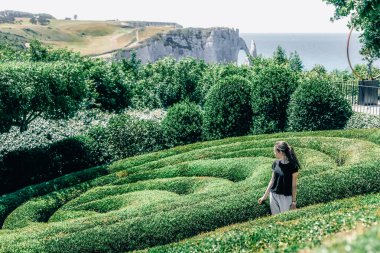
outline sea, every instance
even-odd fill
[[[295,51],[299,54],[304,66],[304,70],[309,70],[318,64],[324,66],[329,72],[335,69],[342,70],[350,70],[347,58],[347,44],[348,34],[342,33],[284,33],[280,34],[268,33],[240,33],[240,37],[244,39],[248,48],[250,48],[252,39],[256,43],[257,54],[266,57],[271,57],[278,46],[284,48],[288,56]],[[351,35],[349,50],[349,55],[352,65],[361,64],[365,63],[363,56],[358,53],[361,47],[361,45],[358,32]],[[244,52],[240,50],[238,58],[238,64],[242,64],[247,60]],[[375,67],[380,67],[380,62],[379,60],[374,63]]]

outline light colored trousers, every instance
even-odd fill
[[[281,194],[277,194],[273,192],[270,192],[270,207],[272,215],[278,214],[286,211],[290,210],[292,202],[292,196],[286,196]]]

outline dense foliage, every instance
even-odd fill
[[[202,134],[202,130],[203,112],[199,105],[186,101],[174,105],[170,107],[165,118],[163,119],[162,123],[163,133],[166,140],[167,145],[172,146],[182,145],[187,144],[201,140]]]
[[[288,110],[288,126],[290,131],[302,131],[309,130],[309,131],[333,129],[343,129],[352,114],[352,109],[349,103],[338,88],[331,84],[331,83],[328,79],[316,74],[312,74],[306,77],[305,77],[297,89],[292,95]]]
[[[336,20],[349,16],[350,20],[348,26],[352,27],[361,32],[360,39],[363,45],[361,50],[361,54],[364,55],[369,64],[372,64],[374,60],[380,58],[380,0],[368,0],[364,1],[360,0],[345,1],[337,0],[322,0],[335,6],[335,16],[331,19]]]
[[[363,113],[353,112],[353,114],[348,121],[345,128],[348,129],[355,129],[374,128],[380,128],[380,116],[376,115],[371,115]]]
[[[87,92],[87,87],[82,69],[79,65],[64,62],[44,63],[20,63],[10,64],[0,64],[0,120],[1,118],[0,130],[7,133],[12,125],[19,127],[21,132],[27,130],[29,124],[38,117],[57,119],[72,116],[80,107],[81,102],[86,98]]]
[[[111,119],[108,126],[109,144],[111,147],[116,158],[120,159],[125,157],[137,155],[143,153],[162,149],[163,141],[163,133],[159,122],[155,120],[147,119],[146,120],[137,118],[129,115],[122,114]]]
[[[251,92],[251,82],[245,78],[235,75],[220,79],[218,83],[212,86],[206,97],[206,102],[204,106],[204,135],[206,139],[215,139],[232,136],[237,136],[247,134],[250,128],[252,119],[252,112],[250,100]]]
[[[64,139],[45,147],[40,147],[32,149],[22,149],[10,152],[5,154],[0,165],[0,176],[2,179],[0,190],[0,195],[6,193],[17,190],[23,187],[52,179],[76,171],[82,170],[98,164],[97,157],[92,152],[92,139],[81,136],[77,136]]]
[[[94,87],[96,94],[94,99],[96,104],[101,108],[105,110],[119,112],[131,105],[131,82],[121,67],[121,65],[116,63],[109,64],[103,61],[94,61],[92,66],[88,69],[88,78],[91,83]]]
[[[298,78],[297,73],[292,70],[288,65],[275,63],[276,62],[267,62],[264,67],[259,67],[255,68],[255,74],[252,79],[253,86],[251,100],[253,116],[252,123],[252,132],[256,134],[263,133],[271,133],[280,131],[284,131],[286,124],[287,116],[286,111],[292,94],[298,86]]]

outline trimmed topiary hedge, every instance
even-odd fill
[[[344,128],[348,120],[352,114],[352,107],[335,85],[331,84],[327,78],[316,75],[311,75],[306,77],[297,89],[292,95],[288,110],[288,129],[291,131],[308,131],[334,129],[340,129]]]
[[[165,140],[167,145],[172,146],[187,144],[201,140],[202,134],[202,128],[203,112],[201,108],[197,105],[188,101],[176,104],[169,108],[168,112],[162,122],[162,127]]]
[[[284,131],[286,126],[287,115],[286,111],[292,94],[296,89],[298,85],[298,74],[291,69],[288,65],[282,64],[277,64],[273,62],[267,62],[265,67],[260,66],[256,67],[252,80],[253,86],[251,100],[253,117],[252,122],[252,133],[256,134],[269,133]]]
[[[203,131],[205,139],[217,139],[225,137],[244,135],[248,133],[251,125],[252,115],[252,111],[250,101],[251,89],[251,85],[250,81],[237,75],[233,75],[221,80],[211,88],[207,95],[204,107],[204,120]]]
[[[326,238],[329,242],[332,235],[340,233],[339,237],[343,237],[340,232],[349,233],[351,229],[359,229],[360,233],[364,227],[370,226],[380,220],[380,216],[372,211],[377,209],[380,198],[380,194],[368,194],[370,195],[361,196],[315,205],[274,216],[262,218],[240,224],[234,225],[203,234],[193,238],[180,242],[152,248],[142,251],[146,252],[243,252],[247,251],[252,252],[270,251],[279,252],[297,252],[304,249],[311,249],[319,246]],[[321,251],[317,248],[317,252],[326,252],[330,250],[339,250],[336,252],[344,252],[344,246],[348,246],[356,252],[369,252],[363,249],[376,249],[378,245],[375,232],[379,229],[375,226],[367,231],[364,235],[360,235],[353,241],[328,246],[321,247]]]
[[[172,242],[223,226],[267,215],[270,207],[257,205],[257,198],[261,196],[270,177],[270,167],[273,160],[272,150],[274,142],[280,138],[289,142],[298,152],[303,167],[299,179],[298,206],[303,207],[308,205],[371,192],[380,192],[380,186],[377,178],[380,166],[377,154],[380,149],[380,131],[354,130],[352,131],[340,131],[291,133],[243,137],[193,144],[155,153],[138,156],[119,161],[109,166],[108,170],[112,174],[79,184],[73,188],[42,196],[43,187],[28,197],[42,197],[28,200],[27,195],[20,200],[17,205],[7,206],[12,197],[18,199],[17,195],[10,194],[7,199],[1,199],[6,229],[0,232],[0,247],[6,251],[15,252],[23,251],[72,252],[106,251],[117,252],[144,248]],[[28,232],[33,228],[33,233]]]

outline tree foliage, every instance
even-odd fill
[[[59,62],[53,63],[22,63],[0,64],[0,107],[1,131],[5,132],[9,130],[11,126],[15,126],[19,127],[21,132],[27,130],[28,124],[38,117],[57,119],[72,116],[80,106],[87,93],[87,86],[85,82],[83,72],[78,64],[72,64]]]
[[[111,63],[111,64],[101,60],[93,62],[93,66],[89,68],[88,73],[88,77],[95,89],[95,102],[100,108],[104,110],[120,112],[122,110],[128,107],[131,103],[131,85],[129,81],[126,77],[125,73],[122,69],[121,65],[117,63]]]
[[[303,70],[304,66],[302,61],[297,51],[293,51],[295,52],[290,53],[289,60],[289,64],[291,69],[295,71],[300,72]]]
[[[337,20],[349,16],[350,20],[348,25],[350,28],[353,27],[357,30],[363,31],[360,37],[363,46],[361,50],[361,54],[366,56],[367,61],[372,61],[380,57],[380,0],[351,0],[347,1],[337,0],[324,0],[327,4],[331,4],[335,6],[335,12],[334,17],[330,20]]]
[[[280,46],[278,46],[276,50],[273,54],[273,58],[276,63],[280,64],[284,64],[288,62],[287,55],[285,49]]]
[[[190,58],[184,58],[177,62],[174,58],[164,58],[151,65],[151,70],[152,72],[150,77],[157,87],[157,93],[163,106],[168,107],[174,104],[187,99],[192,102],[199,103],[201,99],[200,81],[207,66],[204,61],[200,61]]]

